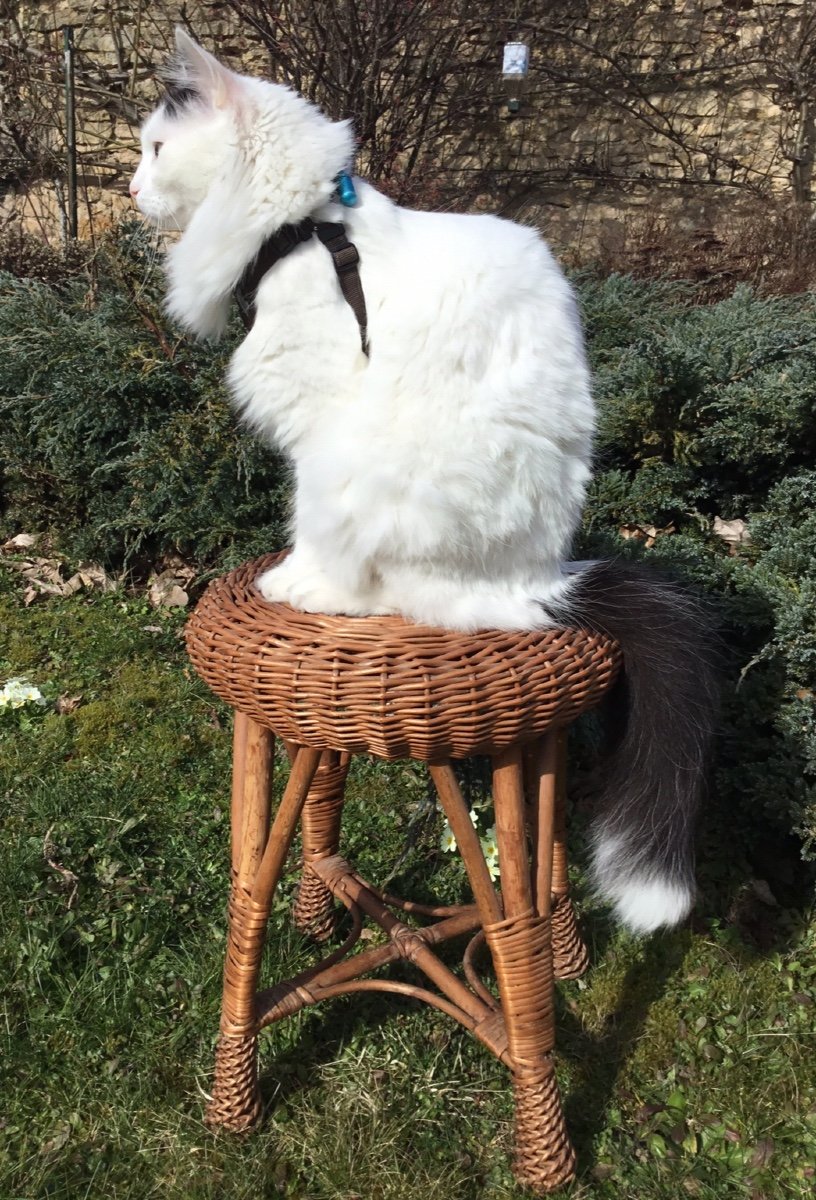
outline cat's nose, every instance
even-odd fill
[[[135,187],[132,182],[129,187],[129,192],[131,197],[135,200],[139,192],[139,188]]]

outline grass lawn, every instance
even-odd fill
[[[246,1137],[214,1136],[201,1124],[217,1030],[227,882],[230,717],[188,668],[179,634],[184,614],[154,611],[143,599],[116,592],[39,600],[25,609],[19,577],[0,565],[0,681],[22,675],[43,690],[49,704],[0,712],[3,1066],[0,1084],[0,1200],[272,1200],[411,1200],[522,1197],[508,1169],[512,1099],[504,1068],[447,1017],[398,997],[368,996],[334,1002],[273,1027],[262,1036],[261,1063],[267,1110],[262,1128]],[[816,929],[809,913],[772,905],[746,882],[732,847],[708,833],[702,871],[703,896],[692,926],[640,942],[610,927],[603,909],[582,905],[593,964],[584,981],[558,985],[559,1075],[579,1160],[579,1176],[566,1195],[595,1200],[805,1197],[816,1184]],[[367,876],[383,882],[397,862],[392,890],[460,898],[464,882],[459,864],[438,849],[439,831],[419,768],[359,763],[354,766],[345,818],[345,851]],[[267,951],[267,979],[306,966],[314,951],[292,929],[289,916],[297,875],[294,854],[273,912]]]

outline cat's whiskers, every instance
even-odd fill
[[[140,299],[146,291],[149,283],[164,251],[163,235],[168,232],[181,232],[181,228],[166,201],[160,200],[159,207],[158,222],[147,217],[142,214],[142,225],[150,232],[149,245],[149,251],[145,260],[145,268],[142,280],[134,294],[136,300]]]

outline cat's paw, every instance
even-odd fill
[[[255,585],[264,599],[272,603],[290,603],[289,594],[291,583],[291,571],[286,570],[286,561],[283,563],[267,570],[256,577]]]
[[[355,594],[334,585],[319,569],[297,569],[294,560],[286,559],[283,563],[264,572],[256,580],[256,586],[264,598],[271,602],[287,603],[298,610],[317,614],[358,616],[373,615],[389,615],[396,610],[377,605],[373,598]]]

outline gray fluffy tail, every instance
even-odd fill
[[[711,627],[696,603],[683,589],[631,564],[605,561],[590,564],[571,580],[561,598],[545,603],[546,612],[559,624],[584,627],[609,634],[621,644],[624,658],[623,676],[609,697],[613,732],[611,754],[602,767],[603,782],[592,827],[594,881],[599,892],[614,905],[618,917],[633,931],[645,932],[683,920],[694,903],[694,827],[704,787],[707,762],[718,711],[718,691],[714,644]]]

